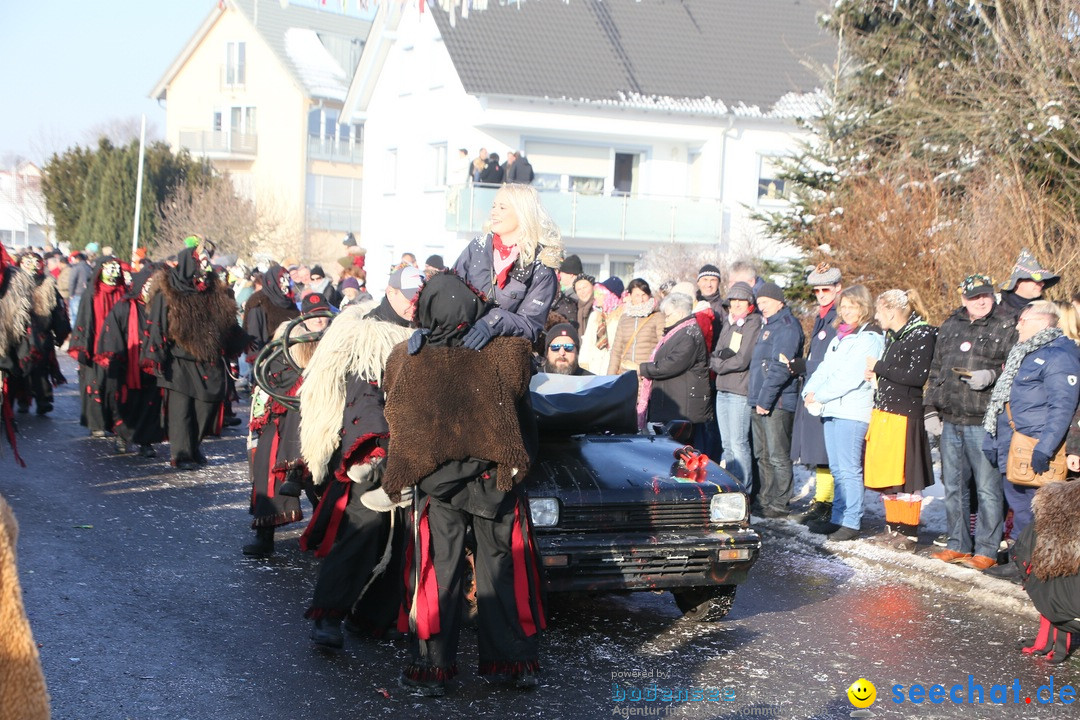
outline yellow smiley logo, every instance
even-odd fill
[[[876,689],[874,685],[864,678],[860,678],[851,685],[847,690],[847,695],[849,700],[854,707],[862,709],[870,707],[876,701]]]

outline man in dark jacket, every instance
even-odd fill
[[[994,384],[1017,338],[1017,331],[1012,317],[994,301],[993,281],[983,273],[967,276],[960,286],[962,306],[953,312],[940,327],[924,400],[926,411],[925,425],[929,435],[940,435],[941,475],[944,489],[948,537],[946,549],[934,553],[933,557],[946,562],[963,564],[983,570],[995,564],[1003,523],[1003,494],[998,472],[980,451],[986,436],[982,423]],[[974,545],[969,528],[969,488],[966,471],[970,466],[979,503]]]
[[[504,183],[504,169],[499,163],[499,157],[497,153],[490,153],[488,157],[486,166],[480,176],[480,183],[496,185]]]
[[[787,307],[782,289],[773,283],[764,283],[757,295],[757,304],[765,321],[752,356],[747,401],[754,413],[751,420],[754,451],[757,458],[760,480],[758,501],[763,517],[776,518],[786,515],[793,484],[793,470],[790,454],[794,412],[799,399],[796,378],[790,370],[787,362],[803,353],[804,334],[800,325]]]
[[[1015,319],[1027,305],[1043,296],[1043,292],[1059,282],[1060,276],[1043,267],[1026,247],[1020,253],[1009,280],[1002,288],[1001,297],[1001,307]]]
[[[84,253],[75,253],[75,262],[70,265],[70,270],[68,274],[67,290],[69,299],[69,317],[72,324],[77,320],[79,307],[82,296],[92,277],[93,271]]]
[[[508,156],[507,164],[505,168],[505,182],[512,183],[531,184],[534,177],[534,173],[531,165],[525,156],[519,152],[511,152]]]
[[[1023,310],[1017,325],[1017,342],[1010,352],[1004,368],[991,395],[983,426],[989,433],[982,450],[1004,476],[1013,430],[1037,440],[1031,459],[1031,469],[1036,473],[1046,472],[1053,457],[1065,439],[1080,397],[1080,364],[1075,345],[1057,326],[1059,312],[1052,301],[1036,301]],[[1013,530],[1018,537],[1032,521],[1031,502],[1037,488],[1017,485],[1004,478],[1002,482],[1005,498],[1013,512]],[[1006,573],[1012,566],[1003,566]],[[994,575],[995,568],[987,570]]]
[[[544,371],[550,373],[557,374],[583,376],[591,376],[595,374],[581,368],[578,363],[578,357],[580,349],[580,338],[576,329],[568,323],[560,323],[550,328],[546,335],[545,343],[546,351],[544,366]]]
[[[825,447],[823,418],[810,415],[804,403],[798,403],[794,421],[791,456],[793,461],[814,468],[816,472],[814,501],[806,513],[801,516],[800,521],[806,524],[816,521],[830,522],[834,489],[834,481],[829,469],[828,458]],[[842,289],[842,278],[840,269],[823,262],[816,266],[807,278],[807,282],[813,289],[818,306],[808,345],[806,358],[792,358],[791,370],[805,384],[823,360],[827,349],[836,334],[837,299]]]

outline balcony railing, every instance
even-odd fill
[[[187,149],[193,154],[215,156],[236,156],[255,157],[257,150],[257,136],[252,133],[245,133],[221,131],[181,131],[179,137],[180,146]]]
[[[651,196],[629,195],[610,196],[574,193],[541,192],[541,202],[560,228],[565,238],[706,243],[721,243],[724,211],[721,201],[714,199],[679,196]],[[469,234],[481,231],[488,218],[493,199],[499,187],[471,184],[447,188],[446,230]]]
[[[348,232],[360,230],[361,212],[358,208],[328,205],[310,205],[306,207],[307,224],[309,228],[332,231]]]
[[[336,138],[313,135],[308,135],[308,159],[357,164],[362,164],[363,158],[363,143],[344,139],[340,140]]]

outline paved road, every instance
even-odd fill
[[[77,399],[71,386],[62,387],[54,417],[22,416],[21,451],[31,467],[18,470],[7,452],[0,460],[0,487],[21,520],[20,567],[27,607],[41,652],[56,719],[241,720],[264,718],[436,717],[441,718],[744,717],[845,718],[852,709],[844,690],[861,675],[876,684],[879,698],[872,710],[879,717],[1068,717],[1072,708],[1022,703],[1043,683],[1080,685],[1080,659],[1058,670],[1014,652],[1014,642],[1032,627],[1027,615],[991,609],[995,594],[982,588],[965,594],[962,574],[940,584],[930,575],[857,557],[835,556],[766,526],[764,552],[725,622],[699,625],[682,619],[668,594],[555,598],[542,653],[543,685],[527,695],[475,676],[475,636],[465,631],[459,676],[445,700],[422,700],[405,695],[394,683],[406,656],[404,643],[348,638],[345,652],[327,653],[311,648],[302,614],[310,598],[316,563],[297,549],[294,530],[270,561],[244,559],[238,549],[249,537],[242,435],[235,430],[206,446],[211,465],[199,473],[176,473],[164,461],[112,456],[110,442],[90,439],[77,424]],[[963,683],[966,691],[969,673],[983,687],[987,703],[992,684],[1021,681],[1021,704],[1000,708],[951,703],[898,706],[890,701],[892,685]],[[673,703],[616,701],[612,694],[646,687],[650,672],[659,688],[727,688],[732,700]]]

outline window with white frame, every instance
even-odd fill
[[[782,203],[787,201],[788,188],[786,182],[781,176],[784,157],[776,155],[761,155],[759,159],[759,170],[757,194],[758,203]]]
[[[246,42],[226,42],[226,49],[225,85],[229,86],[243,86],[246,82]]]
[[[440,188],[445,186],[447,181],[447,161],[448,145],[444,142],[429,145],[428,151],[429,161],[428,166],[430,174],[428,181],[428,187],[435,188]]]

